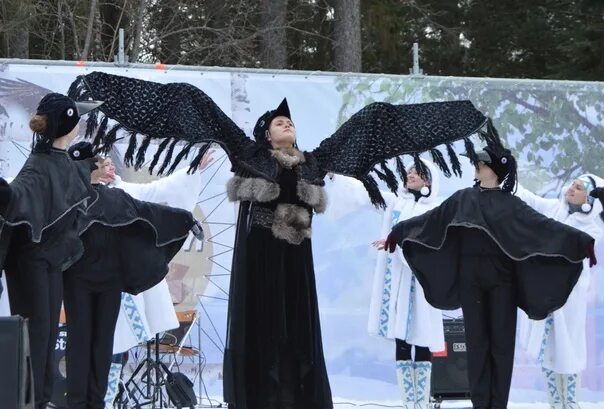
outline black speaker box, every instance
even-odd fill
[[[432,354],[432,369],[431,394],[436,401],[462,399],[468,399],[470,395],[469,385],[467,373],[467,359],[465,333],[463,318],[459,319],[445,319],[443,323],[446,347],[444,352]]]
[[[0,403],[2,408],[11,409],[33,409],[35,404],[34,397],[33,372],[32,372],[27,321],[19,316],[14,316],[10,317],[0,317]]]
[[[55,347],[55,353],[54,357],[55,363],[55,373],[53,391],[51,398],[52,407],[56,409],[67,409],[66,392],[66,361],[65,357],[67,342],[67,326],[60,326]]]

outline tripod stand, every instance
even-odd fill
[[[156,334],[154,340],[147,341],[146,346],[146,357],[136,368],[128,380],[122,386],[116,398],[119,408],[125,408],[124,393],[127,394],[128,400],[132,399],[135,408],[139,408],[151,404],[151,409],[164,408],[164,397],[162,392],[162,388],[165,384],[165,367],[160,359],[159,350],[159,334]],[[155,343],[155,355],[153,360],[151,353],[151,345]],[[139,382],[137,382],[137,376],[144,370]],[[142,389],[139,383],[143,383]],[[155,405],[159,402],[159,406]]]

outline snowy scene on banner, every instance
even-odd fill
[[[42,96],[51,91],[65,93],[76,76],[96,70],[158,82],[186,82],[203,89],[249,136],[258,117],[287,97],[297,131],[299,149],[310,151],[360,108],[376,100],[399,104],[468,99],[481,111],[492,118],[501,135],[519,158],[519,181],[522,186],[544,197],[558,197],[563,187],[579,175],[589,172],[604,178],[604,87],[602,83],[480,79],[475,78],[308,74],[292,72],[197,70],[159,70],[150,68],[81,67],[62,65],[10,64],[0,65],[0,177],[15,177],[28,155],[32,137],[28,122]],[[335,401],[376,402],[395,402],[400,398],[394,368],[394,343],[368,336],[367,325],[376,250],[369,245],[380,236],[381,214],[372,207],[364,190],[351,189],[343,176],[325,180],[330,203],[327,212],[313,219],[313,248],[325,358]],[[167,279],[177,311],[200,310],[200,328],[190,331],[190,344],[203,351],[203,394],[220,401],[222,394],[221,365],[225,334],[229,278],[238,207],[226,199],[225,185],[231,174],[228,156],[216,146],[212,162],[195,181],[170,188],[197,191],[199,199],[193,215],[203,222],[207,241],[202,245],[191,236],[172,264]],[[587,316],[587,369],[583,372],[581,401],[604,403],[604,262],[592,269]],[[524,353],[518,341],[510,402],[540,402],[546,400],[540,365]],[[117,167],[116,173],[126,181],[147,182],[157,179],[145,166],[138,172],[123,165],[127,137],[116,144],[111,155]],[[474,168],[462,157],[463,177],[442,180],[440,194],[443,200],[456,190],[473,185]],[[177,362],[197,377],[198,360]],[[445,311],[445,317],[460,317],[461,311]],[[152,158],[156,145],[151,145],[147,159]],[[0,302],[6,311],[7,301],[4,295]]]

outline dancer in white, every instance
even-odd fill
[[[427,302],[421,285],[415,278],[400,248],[395,253],[379,252],[375,271],[369,317],[369,334],[395,340],[396,344],[396,370],[404,409],[425,409],[429,407],[431,375],[431,352],[443,351],[444,347],[444,335],[441,311],[433,307]],[[385,237],[396,223],[424,213],[440,204],[438,196],[440,172],[431,162],[423,160],[427,170],[423,176],[411,167],[407,172],[407,181],[404,187],[400,189],[398,197],[391,196],[383,218],[381,236]],[[380,250],[384,248],[384,240],[378,240],[372,244]],[[415,353],[412,357],[412,348]]]
[[[584,268],[578,281],[564,306],[550,314],[545,320],[533,321],[524,316],[521,322],[521,341],[528,354],[539,360],[546,380],[546,388],[551,409],[575,409],[579,407],[580,373],[586,366],[586,324],[587,294],[590,283],[590,266],[584,260]],[[596,187],[596,183],[604,185],[602,180],[593,175],[583,175],[576,179],[571,185],[564,188],[559,198],[542,198],[520,186],[516,195],[536,210],[545,215],[589,234],[598,241],[604,234],[601,216],[602,204],[589,195]]]

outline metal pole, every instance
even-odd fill
[[[124,34],[124,30],[125,29],[121,28],[118,31],[118,54],[114,56],[114,62],[116,66],[127,66],[128,64],[128,57],[124,52],[125,47],[124,46],[125,38]]]
[[[413,42],[413,67],[411,73],[414,75],[419,75],[423,74],[419,64],[419,45],[416,41],[414,44]]]

